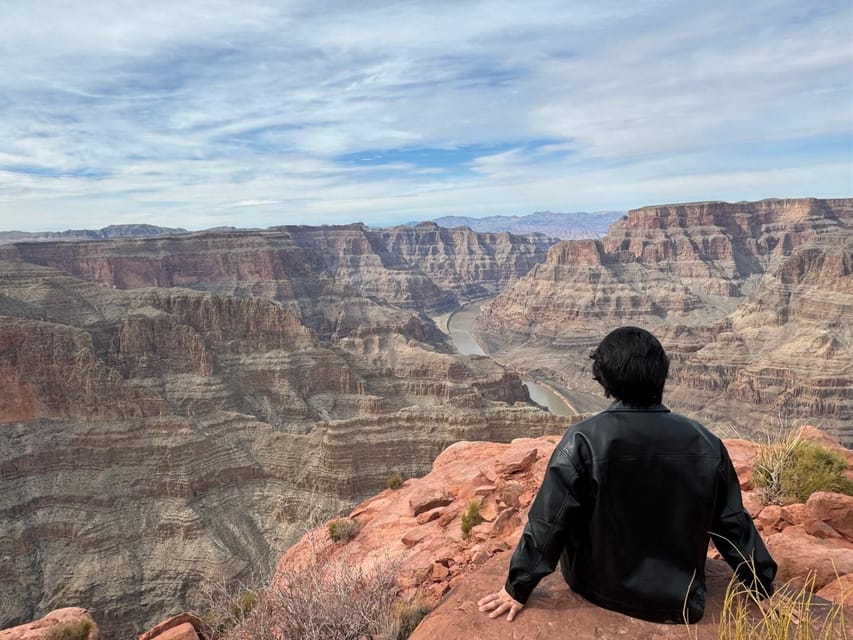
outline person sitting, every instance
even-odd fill
[[[479,610],[494,618],[506,613],[510,622],[521,611],[537,584],[560,564],[563,576],[572,590],[598,606],[652,622],[695,623],[703,616],[706,592],[704,570],[710,538],[741,581],[762,598],[772,595],[776,566],[743,505],[738,479],[724,443],[698,422],[671,411],[661,403],[670,361],[659,341],[648,331],[635,327],[620,327],[607,335],[591,355],[593,377],[615,401],[602,412],[570,427],[554,450],[541,485],[529,511],[527,523],[511,559],[505,587],[478,600]]]

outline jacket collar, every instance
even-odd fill
[[[638,412],[661,413],[671,412],[669,411],[671,410],[662,404],[656,404],[643,407],[627,405],[618,400],[611,403],[609,407],[604,411],[609,412]]]

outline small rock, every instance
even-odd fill
[[[495,491],[496,487],[492,484],[488,484],[484,485],[477,486],[474,490],[474,494],[483,496],[488,495]]]
[[[461,508],[457,505],[455,505],[444,510],[444,511],[438,519],[438,523],[441,527],[445,527],[457,517],[461,512]]]
[[[432,567],[432,577],[433,581],[441,581],[447,579],[450,575],[448,568],[443,565],[439,563],[435,563]]]
[[[520,519],[518,516],[518,510],[514,508],[509,508],[502,511],[491,525],[492,535],[501,535],[508,531],[516,528],[521,525]]]
[[[818,591],[816,595],[827,600],[837,603],[845,603],[849,607],[853,607],[853,573],[838,577],[834,580]]]
[[[409,503],[415,516],[438,507],[446,506],[453,502],[453,497],[438,488],[430,487],[426,487],[413,493],[410,498]]]
[[[200,640],[193,625],[187,622],[171,628],[156,636],[154,640]]]
[[[517,508],[521,506],[519,498],[524,491],[524,486],[520,483],[512,480],[501,487],[498,492],[498,500],[508,507],[513,507]]]
[[[531,467],[538,457],[538,451],[535,447],[528,449],[511,449],[505,453],[498,462],[496,466],[497,471],[503,475],[508,475],[524,471]]]
[[[441,516],[443,512],[443,508],[437,508],[418,514],[416,517],[416,522],[420,525],[422,525],[437,519]]]
[[[418,544],[428,537],[429,533],[422,527],[416,527],[408,531],[402,536],[401,540],[405,546],[410,547],[414,546]]]
[[[853,542],[853,497],[837,493],[823,492],[816,492],[810,496],[806,504],[807,510],[816,518],[824,522],[837,532],[846,540]]]
[[[482,565],[489,559],[489,555],[487,551],[481,547],[478,546],[471,556],[471,560],[473,564],[478,565]]]

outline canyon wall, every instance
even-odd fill
[[[566,241],[552,247],[547,259],[485,306],[476,326],[481,337],[503,362],[558,379],[570,387],[595,391],[598,385],[591,380],[589,353],[606,333],[622,324],[644,326],[658,335],[673,360],[666,396],[673,408],[699,417],[722,432],[753,435],[805,420],[815,421],[850,447],[853,443],[853,332],[853,279],[851,275],[853,199],[800,199],[731,204],[716,202],[641,208],[615,223],[606,237],[599,240]]]
[[[439,450],[460,439],[500,440],[561,431],[564,422],[533,406],[518,376],[486,358],[461,356],[418,307],[441,306],[465,294],[459,276],[459,290],[443,290],[423,272],[372,247],[386,241],[359,228],[312,232],[309,228],[270,232],[275,240],[252,234],[206,234],[153,239],[6,245],[0,267],[0,431],[0,628],[36,618],[60,606],[86,605],[107,637],[128,637],[174,612],[201,606],[203,587],[217,580],[232,581],[269,568],[311,522],[345,510],[380,489],[393,471],[408,477],[425,473]],[[514,268],[489,266],[488,287],[497,286]],[[385,304],[378,291],[393,296],[400,306]],[[335,238],[334,252],[317,238]],[[505,239],[504,254],[513,255],[512,239]],[[503,254],[487,243],[496,263]]]

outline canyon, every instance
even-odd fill
[[[194,234],[171,237],[6,244],[0,262],[0,470],[3,533],[0,540],[0,628],[34,618],[65,603],[85,604],[108,636],[130,636],[174,612],[199,606],[204,586],[267,571],[312,522],[344,510],[382,488],[389,475],[421,476],[444,447],[460,439],[505,440],[559,430],[563,421],[531,404],[518,375],[486,358],[460,355],[422,310],[445,310],[469,295],[492,292],[545,256],[545,240],[447,231],[428,225],[399,233],[371,232],[360,226]]]
[[[853,199],[801,199],[729,204],[716,202],[652,207],[635,210],[614,224],[605,238],[562,242],[552,247],[546,261],[506,288],[493,302],[485,305],[474,328],[490,354],[521,371],[553,379],[570,388],[595,392],[598,384],[591,380],[589,353],[609,330],[628,323],[648,328],[659,337],[673,360],[665,398],[676,409],[693,415],[724,434],[760,438],[803,420],[813,420],[847,446],[853,445],[853,280],[852,237]]]
[[[602,238],[560,241],[538,234],[482,233],[428,223],[384,229],[353,225],[210,231],[161,236],[0,243],[0,499],[0,628],[38,618],[62,606],[86,606],[107,637],[137,634],[171,614],[198,606],[205,585],[271,569],[308,528],[380,492],[393,472],[410,479],[427,474],[439,453],[458,440],[502,442],[562,433],[573,418],[554,416],[532,403],[522,378],[551,380],[587,401],[582,412],[600,405],[601,392],[590,377],[588,353],[608,330],[624,324],[644,325],[658,335],[673,359],[665,400],[673,409],[697,417],[723,435],[753,437],[808,420],[850,447],[853,442],[851,233],[853,199],[663,205],[630,211]],[[434,320],[472,301],[488,299],[471,329],[490,357],[460,354]]]

